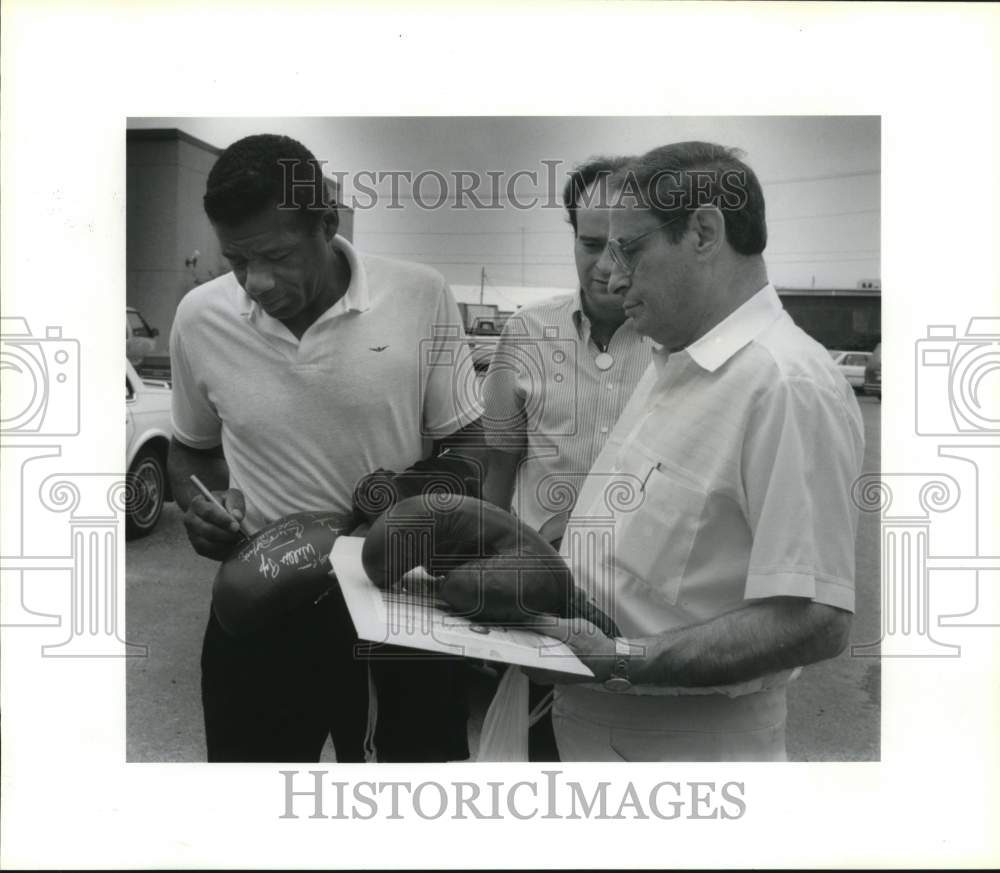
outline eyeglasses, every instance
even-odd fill
[[[676,216],[676,217],[630,239],[623,241],[616,239],[609,239],[607,245],[612,259],[617,266],[628,276],[632,275],[638,265],[638,258],[633,259],[626,250],[645,237],[685,216]]]

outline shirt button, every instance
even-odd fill
[[[610,428],[606,427],[601,427],[600,431],[602,435],[603,434],[607,434]]]
[[[607,390],[609,391],[613,391],[615,386],[614,385],[613,383],[607,386]]]

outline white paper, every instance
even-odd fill
[[[361,559],[363,538],[342,536],[335,542],[330,559],[359,637],[365,641],[382,642],[424,650],[582,675],[594,675],[562,642],[529,630],[477,625],[462,617],[450,614],[417,597],[385,592],[377,588],[364,572]]]

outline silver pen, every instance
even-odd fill
[[[196,475],[191,474],[189,478],[203,496],[225,513],[231,515],[229,512],[215,496],[200,480]],[[241,534],[247,539],[251,539],[252,535],[246,527],[243,521],[238,521],[234,518],[232,519],[237,522]]]

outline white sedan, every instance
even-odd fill
[[[153,353],[156,345],[156,339],[159,335],[158,329],[150,327],[139,312],[134,307],[126,307],[126,356],[130,363],[136,366],[140,365],[145,357]]]
[[[128,539],[138,538],[151,532],[159,519],[165,500],[170,498],[166,472],[166,461],[171,432],[171,390],[168,383],[142,379],[131,364],[126,360],[126,524],[126,535]]]
[[[830,350],[830,355],[849,383],[856,391],[860,390],[864,383],[865,368],[871,356],[871,352],[863,352]]]

